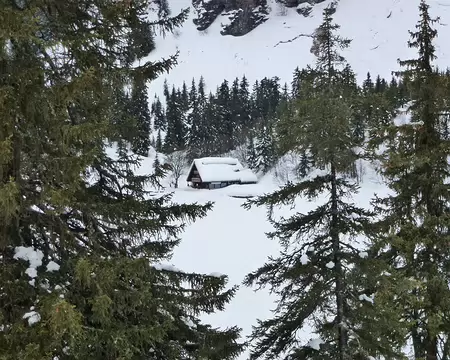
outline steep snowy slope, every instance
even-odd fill
[[[220,34],[225,17],[218,17],[210,27],[203,32],[199,32],[193,22],[196,15],[190,0],[168,0],[174,15],[181,9],[191,7],[190,17],[176,34],[157,38],[157,50],[151,55],[153,60],[180,51],[179,64],[166,76],[162,76],[150,85],[150,97],[154,93],[161,93],[162,85],[165,78],[172,84],[179,85],[184,81],[190,82],[193,77],[198,78],[203,75],[209,89],[213,90],[224,79],[230,80],[245,74],[251,82],[263,77],[279,76],[282,82],[290,82],[292,72],[296,66],[303,67],[314,59],[310,53],[311,38],[307,36],[320,24],[323,7],[330,5],[331,0],[315,5],[309,17],[300,16],[293,8],[280,9],[280,5],[273,0],[268,0],[270,11],[268,20],[249,33],[241,37],[225,36]],[[361,80],[366,76],[367,71],[389,78],[392,70],[397,70],[397,59],[410,57],[412,51],[407,48],[408,30],[413,28],[418,19],[418,8],[419,0],[340,0],[334,20],[341,25],[341,35],[353,39],[352,45],[345,55]],[[438,27],[439,34],[437,50],[439,67],[446,67],[450,65],[450,0],[428,0],[433,14],[441,17],[441,23]]]

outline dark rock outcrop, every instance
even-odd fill
[[[222,35],[243,36],[262,23],[267,20],[268,14],[267,0],[193,0],[193,6],[198,16],[193,21],[199,31],[206,30],[214,21],[219,16],[223,16],[228,17],[228,23],[221,32]]]
[[[270,10],[267,4],[267,0],[191,0],[197,16],[193,21],[199,31],[206,30],[219,16],[228,18],[221,32],[221,35],[242,36],[248,33],[267,20]],[[276,0],[280,3],[289,8],[297,7],[297,12],[304,16],[309,16],[315,4],[321,3],[327,0]],[[334,0],[331,5],[335,7],[339,0]]]
[[[194,8],[197,13],[197,17],[193,21],[196,26],[197,26],[197,30],[202,31],[207,29],[214,21],[226,8],[227,0],[193,0],[192,3]]]
[[[267,6],[266,0],[251,1],[241,0],[238,5],[238,9],[224,15],[229,17],[229,24],[225,26],[221,32],[222,35],[242,36],[248,33],[267,20],[269,12]]]

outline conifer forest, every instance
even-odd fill
[[[0,0],[0,360],[450,360],[450,68],[437,67],[437,37],[450,38],[432,12],[434,0],[416,1],[417,26],[403,32],[409,37],[404,53],[389,78],[368,69],[361,82],[346,57],[354,41],[345,37],[335,19],[338,2],[309,1],[321,6],[320,23],[308,36],[312,63],[292,69],[291,80],[265,75],[254,81],[241,74],[212,85],[199,73],[189,74],[177,84],[166,80],[161,90],[151,86],[153,80],[166,77],[183,59],[182,53],[159,57],[158,45],[187,25],[190,10],[171,11],[172,0]],[[232,185],[229,189],[265,189],[256,195],[244,195],[225,211],[225,192],[184,187],[185,180],[196,159],[212,157],[235,158],[258,177],[257,185]],[[186,242],[201,239],[202,255],[191,249],[189,264],[196,265],[213,254],[217,237],[242,246],[220,256],[243,276],[237,279],[211,269],[197,272],[168,265]],[[246,313],[231,304],[244,288],[269,293],[275,299],[266,316],[255,319],[248,330],[235,321]],[[239,254],[257,231],[277,246],[276,254],[265,254],[265,260],[245,273],[238,263]],[[237,20],[247,10],[229,10],[227,1],[192,1],[193,7],[227,11]],[[262,208],[264,217],[260,225],[227,222],[227,216],[243,211],[257,217]],[[251,235],[236,239],[204,224],[212,215],[227,228]],[[264,15],[252,13],[259,25],[268,17],[267,0],[257,0],[254,5],[264,9]],[[218,326],[214,316],[223,312],[225,318],[234,311],[226,326]],[[377,178],[379,191],[368,189],[368,173]],[[186,192],[194,201],[180,201]],[[273,1],[289,8],[288,0]],[[253,265],[251,248],[246,259]],[[262,305],[248,302],[248,308]]]

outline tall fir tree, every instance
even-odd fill
[[[180,102],[182,110],[185,114],[188,110],[189,111],[190,104],[189,99],[189,92],[187,86],[185,82],[183,82],[179,98],[180,98]]]
[[[296,67],[293,74],[293,79],[291,83],[291,95],[293,99],[294,99],[298,98],[300,94],[301,80],[301,72],[299,68],[300,67]]]
[[[243,122],[241,118],[243,111],[242,112],[244,103],[241,98],[240,93],[239,78],[236,77],[233,82],[230,91],[230,101],[231,121],[233,125],[233,144],[242,144],[244,141],[242,124]]]
[[[147,157],[150,147],[151,120],[150,111],[148,105],[147,87],[145,81],[139,78],[133,81],[130,102],[130,112],[135,124],[135,134],[132,140],[131,147],[136,154]]]
[[[190,110],[188,117],[189,128],[187,144],[188,148],[189,156],[190,160],[201,156],[202,151],[201,150],[204,141],[203,132],[205,131],[204,127],[202,113],[200,96],[197,91],[197,87],[194,79],[193,78],[189,94]]]
[[[233,149],[234,145],[234,137],[235,125],[233,121],[232,113],[230,105],[231,103],[230,90],[229,85],[227,80],[224,80],[217,90],[216,103],[216,127],[217,145],[219,153],[224,153],[229,151]]]
[[[450,251],[448,245],[450,238],[450,185],[448,181],[450,174],[450,166],[448,161],[450,154],[450,141],[444,138],[440,130],[443,118],[442,113],[445,107],[444,78],[432,64],[436,58],[434,42],[437,32],[432,25],[438,20],[430,18],[429,7],[425,1],[420,2],[420,18],[415,31],[410,31],[409,47],[417,50],[418,56],[414,59],[398,61],[404,69],[396,74],[403,78],[412,97],[412,105],[408,108],[411,118],[409,123],[401,125],[393,124],[384,128],[385,136],[383,145],[386,149],[381,158],[382,166],[381,171],[392,194],[384,198],[377,198],[375,203],[383,217],[379,224],[377,233],[374,239],[374,250],[393,275],[409,287],[405,293],[396,292],[388,306],[401,306],[403,310],[402,324],[407,326],[409,338],[413,345],[415,359],[444,359],[450,357],[448,336],[450,332],[450,292],[448,286],[449,281]]]
[[[160,97],[155,96],[155,99],[151,106],[151,114],[153,118],[153,125],[154,129],[158,131],[159,130],[165,131],[167,129],[167,125],[165,113],[164,108],[159,98]]]
[[[249,135],[250,131],[252,127],[251,116],[251,102],[250,96],[249,83],[247,79],[244,74],[240,81],[239,88],[239,96],[241,103],[241,110],[240,119],[241,123],[240,126],[242,130],[243,135],[246,139]]]
[[[250,135],[247,141],[246,154],[246,162],[249,169],[256,171],[258,170],[258,158],[257,156],[255,144],[254,137]]]
[[[275,162],[275,146],[271,128],[265,127],[260,131],[260,135],[257,139],[255,146],[255,151],[257,160],[256,163],[256,169],[263,172],[264,174],[268,172],[273,166]]]
[[[370,72],[368,72],[367,75],[366,79],[364,81],[362,86],[363,94],[366,95],[372,93],[374,90],[374,85]]]
[[[174,86],[173,86],[166,105],[167,133],[165,138],[163,147],[165,152],[168,153],[185,149],[187,130],[186,131],[185,114],[181,100],[181,92],[176,90]]]
[[[345,93],[341,81],[345,67],[345,60],[338,51],[349,46],[350,41],[342,38],[336,32],[340,26],[333,24],[331,7],[325,9],[323,22],[315,32],[312,51],[316,58],[313,81],[302,81],[305,95],[295,102],[294,116],[284,117],[280,122],[279,127],[290,130],[279,132],[286,135],[280,138],[285,151],[308,152],[314,155],[315,165],[322,170],[322,174],[294,183],[290,183],[273,193],[248,202],[245,206],[264,205],[269,207],[269,218],[275,229],[268,237],[280,240],[282,248],[279,256],[271,258],[260,268],[247,276],[245,283],[249,285],[267,286],[279,297],[273,318],[259,322],[251,337],[253,344],[250,359],[276,359],[280,357],[303,359],[368,359],[370,355],[390,355],[394,352],[390,341],[396,335],[384,333],[382,328],[366,330],[362,322],[367,311],[373,315],[375,304],[363,304],[357,299],[370,297],[365,288],[366,277],[351,270],[365,262],[355,247],[355,239],[365,231],[372,214],[347,199],[356,194],[358,189],[354,181],[348,178],[347,173],[357,156],[352,150],[354,145],[351,130],[352,103],[344,97]],[[299,196],[314,202],[319,198],[324,199],[319,206],[305,214],[297,213],[289,217],[275,218],[272,211],[275,206],[293,204]],[[297,338],[296,333],[307,325],[309,319],[319,338],[303,344]],[[391,315],[375,312],[380,322],[391,320]]]
[[[235,289],[225,290],[226,278],[184,273],[160,264],[168,260],[179,240],[184,224],[205,215],[211,204],[203,206],[171,203],[169,194],[155,199],[145,188],[151,177],[134,174],[134,168],[139,165],[138,157],[123,150],[113,155],[106,141],[125,139],[124,128],[113,120],[127,112],[117,105],[117,92],[129,87],[134,79],[151,80],[172,67],[176,59],[148,62],[143,60],[153,48],[144,49],[141,43],[152,44],[152,34],[156,26],[162,26],[167,31],[181,24],[187,17],[186,10],[174,18],[153,23],[148,20],[149,2],[142,0],[114,2],[93,0],[73,1],[50,0],[45,2],[2,1],[0,8],[0,119],[0,289],[0,358],[7,360],[150,359],[232,359],[242,348],[237,342],[238,328],[218,330],[199,321],[199,314],[222,310],[233,294]],[[129,59],[142,59],[140,64],[131,66]]]

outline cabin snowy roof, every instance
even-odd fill
[[[207,157],[205,158],[194,159],[191,166],[187,180],[190,181],[193,176],[193,171],[195,168],[198,172],[202,182],[225,182],[238,181],[242,183],[257,183],[257,176],[249,169],[245,169],[242,165],[236,158],[224,157]]]

